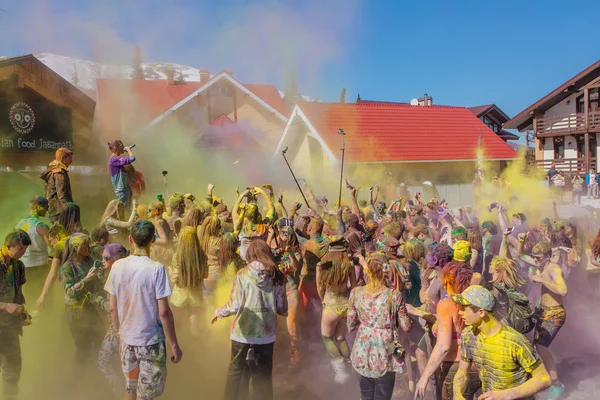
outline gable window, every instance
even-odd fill
[[[484,115],[481,119],[490,129],[496,133],[499,133],[500,129],[499,130],[499,125],[490,119],[485,116]]]
[[[232,95],[232,90],[230,87],[226,86],[214,86],[209,89],[210,91],[210,95],[216,97],[231,97]]]

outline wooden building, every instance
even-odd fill
[[[45,165],[52,160],[56,149],[60,147],[67,147],[75,151],[75,165],[79,165],[93,163],[94,159],[92,148],[96,145],[92,136],[95,101],[36,58],[32,54],[15,57],[0,58],[0,165],[5,169],[33,169]]]
[[[535,138],[535,156],[537,165],[547,170],[555,163],[556,168],[569,173],[584,173],[591,169],[598,171],[597,155],[600,149],[600,78],[600,59],[528,107],[504,124],[504,128],[511,129],[517,129],[522,132],[533,131]]]

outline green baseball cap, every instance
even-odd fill
[[[453,301],[457,304],[464,306],[472,306],[489,311],[493,311],[495,304],[495,299],[489,291],[483,287],[478,285],[473,285],[464,290],[461,294],[452,294],[451,297]]]

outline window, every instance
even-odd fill
[[[564,137],[555,137],[554,140],[554,158],[557,159],[564,159],[565,147],[564,141]]]
[[[499,125],[490,119],[485,116],[484,115],[481,119],[490,129],[496,133],[499,133]]]
[[[230,97],[232,96],[232,92],[230,88],[226,86],[215,86],[210,88],[210,95],[216,97]]]

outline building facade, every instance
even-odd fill
[[[591,169],[598,171],[597,157],[600,151],[600,78],[600,60],[599,60],[564,83],[505,123],[504,127],[508,129],[517,129],[522,132],[533,132],[535,139],[535,154],[536,164],[547,171],[553,163],[557,169],[562,170],[570,174],[579,173],[584,173]]]

